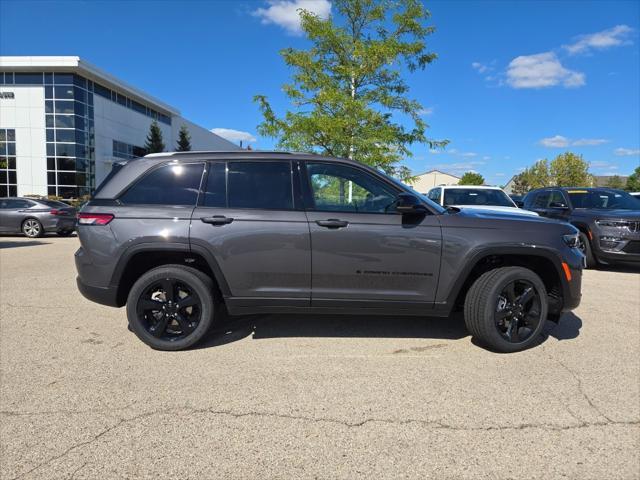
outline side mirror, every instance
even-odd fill
[[[427,208],[425,206],[418,197],[409,193],[402,193],[397,196],[396,203],[396,210],[403,214],[423,214],[427,212]]]
[[[568,209],[567,205],[563,204],[565,203],[557,202],[551,202],[549,206],[550,208],[554,208],[564,210]]]

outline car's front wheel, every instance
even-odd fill
[[[40,221],[34,218],[27,218],[22,224],[22,231],[24,235],[30,238],[36,238],[41,237],[44,233],[44,229]]]
[[[534,344],[546,321],[548,310],[548,302],[546,289],[539,276],[531,270],[521,267],[503,267],[486,272],[476,280],[466,295],[464,310],[465,324],[475,340],[493,350],[506,353],[524,350]]]
[[[579,232],[579,240],[578,247],[586,257],[586,264],[587,268],[593,268],[597,266],[596,260],[594,256],[590,241],[586,234],[583,232]]]
[[[152,348],[160,350],[181,350],[192,346],[203,338],[213,322],[215,305],[213,283],[209,277],[198,270],[180,265],[167,265],[150,270],[141,276],[135,283],[129,293],[127,303],[127,314],[130,327],[141,340]]]

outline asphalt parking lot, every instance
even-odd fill
[[[34,240],[17,237],[0,237],[0,478],[89,478],[241,478],[361,478],[510,479],[531,478],[630,479],[640,477],[640,274],[622,270],[585,271],[582,305],[574,313],[565,315],[557,326],[549,322],[540,345],[523,353],[499,355],[472,344],[459,315],[448,319],[265,316],[236,319],[218,328],[201,348],[174,353],[152,351],[127,330],[124,310],[98,306],[87,301],[76,291],[73,258],[78,239],[50,237]]]

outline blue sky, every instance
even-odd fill
[[[429,137],[452,141],[444,152],[433,153],[424,145],[413,146],[414,157],[405,162],[415,173],[435,168],[459,174],[469,169],[481,172],[490,183],[504,184],[510,176],[540,158],[550,158],[567,150],[583,154],[596,174],[628,174],[640,164],[640,1],[575,2],[435,1],[426,3],[437,31],[429,38],[429,48],[440,57],[424,71],[408,76],[412,96],[424,104]],[[329,0],[218,1],[40,1],[0,0],[0,55],[76,55],[180,109],[184,116],[205,127],[234,130],[234,138],[255,137],[254,147],[270,149],[275,141],[255,135],[260,116],[252,97],[259,92],[268,96],[279,113],[289,106],[279,88],[290,76],[277,51],[286,47],[304,48],[308,43],[298,34],[294,11],[300,2],[324,16],[332,9]]]

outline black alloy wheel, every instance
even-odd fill
[[[519,279],[510,282],[503,288],[498,297],[495,314],[495,325],[500,335],[509,342],[515,344],[526,342],[534,333],[542,320],[541,297],[534,284],[526,279]]]
[[[130,329],[145,343],[154,349],[175,351],[186,349],[201,340],[212,326],[217,307],[216,292],[212,279],[204,273],[196,269],[182,265],[170,264],[152,269],[141,275],[136,281],[129,292],[127,300],[127,313]]]
[[[200,321],[202,310],[202,303],[196,291],[184,282],[173,278],[166,278],[151,285],[140,297],[137,304],[137,311],[140,321],[148,333],[157,338],[167,341],[176,341],[187,337],[196,329]]]

